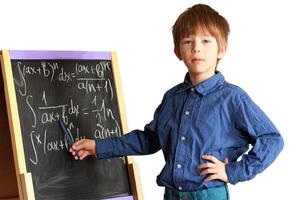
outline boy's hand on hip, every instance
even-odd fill
[[[89,139],[83,139],[74,143],[73,145],[69,150],[72,154],[76,160],[82,160],[89,155],[95,155],[96,153],[96,144],[95,140]],[[77,156],[76,154],[77,151]]]
[[[228,181],[229,183],[228,178],[226,173],[225,166],[228,162],[228,160],[229,159],[225,158],[224,163],[213,156],[209,155],[206,155],[202,156],[202,160],[203,159],[211,162],[208,162],[198,165],[197,168],[202,170],[200,174],[201,175],[212,174],[203,181],[206,182],[213,180],[217,180],[215,179],[221,180],[227,183]]]

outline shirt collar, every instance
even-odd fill
[[[225,80],[224,77],[221,72],[217,71],[216,74],[203,82],[200,83],[194,86],[192,84],[188,72],[186,75],[183,84],[182,82],[182,87],[179,88],[177,92],[179,93],[192,88],[195,88],[196,91],[204,95],[210,92],[210,91],[223,84]]]

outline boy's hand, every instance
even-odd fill
[[[74,143],[72,147],[69,150],[72,154],[73,155],[75,160],[83,160],[86,156],[91,155],[95,155],[96,153],[96,145],[95,140],[87,139],[83,139]],[[77,151],[77,156],[76,154]]]
[[[202,169],[202,173],[201,171],[200,175],[212,174],[203,181],[206,182],[218,179],[223,181],[227,183],[228,182],[229,182],[225,169],[225,165],[228,164],[228,160],[229,159],[225,158],[224,163],[220,161],[216,158],[213,156],[207,155],[202,156],[202,157],[204,160],[211,161],[197,166],[197,168]]]

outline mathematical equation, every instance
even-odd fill
[[[64,82],[68,83],[69,82],[77,81],[77,86],[78,90],[83,90],[87,93],[95,93],[103,91],[111,94],[111,100],[113,97],[113,91],[110,79],[106,79],[105,76],[106,71],[111,71],[110,63],[107,61],[103,61],[98,63],[94,65],[80,64],[76,61],[74,71],[68,71],[63,67],[59,66],[58,62],[41,61],[39,65],[31,65],[25,64],[21,61],[18,61],[17,64],[18,71],[21,78],[21,82],[15,83],[20,87],[19,91],[20,95],[25,96],[27,95],[27,90],[28,84],[26,80],[33,76],[41,76],[47,79],[51,82],[55,81]],[[86,75],[94,75],[93,78],[86,77]]]
[[[114,90],[112,69],[110,61],[103,60],[94,62],[68,61],[45,61],[17,61],[15,64],[16,70],[14,79],[18,103],[22,105],[22,114],[28,123],[24,123],[25,131],[22,127],[22,133],[29,143],[32,152],[29,159],[32,164],[38,165],[40,161],[40,157],[48,154],[62,151],[66,151],[69,147],[59,128],[58,123],[59,119],[62,119],[72,134],[72,140],[75,141],[88,137],[84,134],[88,130],[82,130],[74,122],[79,120],[88,122],[93,121],[93,127],[89,127],[95,139],[103,139],[117,136],[121,136],[121,130],[118,109],[114,109],[117,105],[116,93]]]

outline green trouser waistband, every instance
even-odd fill
[[[164,200],[229,200],[229,196],[228,189],[227,185],[224,186],[214,187],[206,189],[194,191],[192,192],[186,192],[176,191],[169,189],[165,188]]]

